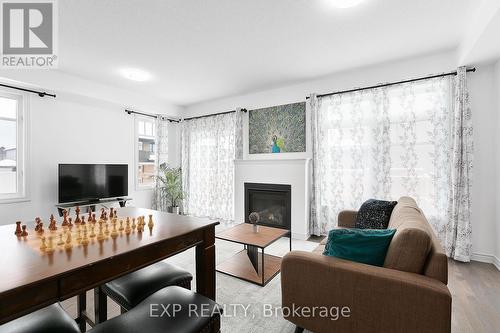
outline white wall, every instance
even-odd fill
[[[494,147],[496,147],[497,165],[496,170],[500,170],[500,146],[499,142],[500,138],[500,60],[498,60],[495,66],[495,91],[494,93],[496,97],[496,113],[497,117],[496,122],[497,135],[495,141]],[[496,224],[496,254],[495,263],[498,269],[500,269],[500,203],[499,205],[500,197],[500,176],[497,175],[497,200],[496,205],[497,209]]]
[[[474,138],[474,168],[472,194],[472,238],[474,259],[484,261],[490,261],[495,252],[496,242],[495,238],[497,195],[496,189],[497,169],[495,161],[496,151],[496,117],[494,93],[493,65],[476,66],[477,71],[468,76],[468,83],[471,107],[473,114]]]
[[[57,203],[57,168],[59,163],[127,163],[129,167],[129,196],[134,199],[130,204],[141,207],[150,207],[152,190],[136,190],[134,156],[135,152],[134,131],[134,117],[123,112],[125,107],[177,116],[180,109],[163,101],[102,85],[62,74],[47,72],[45,76],[41,72],[30,71],[8,76],[11,80],[27,80],[22,85],[31,84],[55,91],[57,98],[46,97],[42,98],[30,93],[29,128],[29,163],[28,170],[29,201],[7,204],[0,204],[0,224],[9,224],[19,220],[30,223],[37,215],[46,220],[52,213],[56,214],[55,204]],[[174,138],[171,143],[173,146],[172,163],[179,163],[175,159],[178,141]]]
[[[342,72],[320,79],[299,83],[295,85],[210,101],[193,105],[187,107],[184,114],[190,116],[219,112],[241,107],[250,109],[302,101],[311,93],[322,93],[394,81],[454,70],[457,68],[455,51],[425,56]],[[497,240],[495,234],[497,216],[496,212],[497,200],[495,184],[496,176],[496,167],[491,158],[500,152],[495,151],[496,144],[495,140],[496,122],[491,120],[496,119],[493,85],[493,65],[477,66],[478,72],[470,74],[469,86],[471,102],[474,114],[475,138],[475,176],[473,194],[473,214],[472,218],[473,230],[473,252],[491,257],[495,253]]]

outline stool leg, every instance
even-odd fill
[[[78,295],[77,298],[77,318],[76,320],[78,324],[79,328],[81,332],[86,332],[86,320],[84,316],[84,312],[86,311],[86,294],[85,292],[83,293]]]
[[[103,322],[107,320],[107,297],[100,287],[96,287],[95,289],[94,287],[94,295],[95,323],[96,325]]]

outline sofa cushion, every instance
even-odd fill
[[[355,228],[364,229],[386,229],[388,225],[392,212],[397,203],[396,201],[386,201],[373,199],[369,199],[363,203],[358,212],[356,217],[356,221]]]
[[[394,229],[384,229],[380,230],[370,229],[334,229],[329,232],[328,240],[323,253],[325,255],[362,263],[379,266],[383,265],[387,250],[395,231]]]
[[[412,198],[403,198],[398,201],[398,205],[394,209],[389,224],[389,228],[394,228],[397,230],[388,249],[384,264],[384,267],[413,273],[422,274],[432,245],[432,232],[428,223],[425,217]]]

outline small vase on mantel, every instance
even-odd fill
[[[253,225],[253,232],[256,233],[259,231],[259,227],[257,223],[258,223],[260,219],[260,215],[256,212],[252,212],[249,216],[249,220]]]

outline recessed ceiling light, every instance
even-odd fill
[[[136,68],[125,68],[120,71],[123,76],[128,79],[135,81],[142,82],[150,80],[152,76],[149,72]]]
[[[339,8],[348,8],[353,7],[366,0],[330,0],[331,3],[334,7]]]

